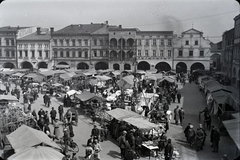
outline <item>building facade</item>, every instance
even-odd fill
[[[193,28],[181,33],[181,36],[176,38],[174,43],[174,47],[173,70],[176,70],[176,72],[184,72],[184,73],[198,69],[209,70],[210,68],[210,63],[211,51],[210,42],[209,40],[204,38],[203,36],[203,32],[201,32]]]
[[[215,71],[221,71],[221,63],[222,47],[222,41],[217,43],[212,43],[212,42],[210,43],[211,49],[211,56],[210,63],[211,61],[210,66],[210,70]]]
[[[16,52],[17,48],[16,47],[16,43],[17,31],[22,28],[18,27],[12,27],[8,26],[6,27],[1,27],[0,30],[0,68],[16,68],[17,66]]]
[[[71,25],[53,33],[51,43],[53,56],[54,68],[62,68],[67,67],[78,69],[109,69],[108,63],[109,55],[109,43],[108,28],[110,27],[107,22],[106,23],[96,24],[90,23],[92,24],[87,24]]]
[[[33,69],[33,68],[37,69],[41,68],[52,69],[52,56],[50,50],[51,30],[38,27],[35,29],[34,33],[28,35],[22,36],[17,39],[17,49],[18,57],[17,55],[18,61],[18,67],[21,68],[26,69],[24,68]]]
[[[236,88],[240,88],[240,14],[234,18],[235,23],[234,24],[234,45],[233,43],[234,47],[233,56],[232,73],[232,82],[233,86],[238,87]]]

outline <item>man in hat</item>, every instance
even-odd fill
[[[121,159],[123,159],[125,155],[126,144],[127,142],[126,140],[126,136],[127,132],[125,131],[123,131],[121,135],[117,140],[119,144],[121,155]]]
[[[51,123],[52,125],[53,123],[53,122],[56,118],[57,112],[54,108],[53,106],[51,112],[50,110]]]
[[[91,132],[91,135],[93,135],[95,139],[99,139],[100,132],[98,128],[97,129],[97,125],[94,125],[94,127]]]
[[[171,142],[171,139],[168,139],[168,141],[164,151],[165,160],[171,160],[172,159],[173,151],[173,146]]]
[[[218,152],[219,146],[220,137],[220,133],[216,127],[215,130],[213,134],[213,140],[212,138],[213,146],[213,152]]]

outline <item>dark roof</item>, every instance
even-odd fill
[[[18,39],[19,40],[37,40],[35,41],[40,40],[50,40],[51,38],[50,31],[47,29],[45,29],[41,28],[41,31],[39,35],[38,36],[37,32],[35,32],[31,34]]]
[[[135,28],[125,28],[115,27],[113,28],[109,28],[109,31],[139,31],[139,29]]]
[[[67,35],[65,34],[74,35],[79,34],[84,35],[88,35],[94,32],[95,32],[100,29],[106,27],[106,24],[94,23],[90,24],[81,24],[75,25],[77,24],[72,25],[74,24],[68,26],[53,33],[53,35]]]
[[[30,28],[28,27],[14,27],[6,26],[4,27],[0,27],[0,32],[15,32],[20,29]]]
[[[137,31],[137,34],[173,34],[173,31]]]

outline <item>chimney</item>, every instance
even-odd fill
[[[122,25],[119,25],[119,28],[122,28]]]
[[[108,24],[108,21],[105,21],[106,24]]]
[[[37,27],[37,35],[40,35],[40,27]]]
[[[52,26],[50,29],[50,34],[52,35],[54,32],[54,28]]]

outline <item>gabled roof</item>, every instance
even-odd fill
[[[135,28],[126,28],[112,27],[114,28],[109,28],[109,31],[141,31],[139,29]]]
[[[204,33],[193,28],[192,28],[186,31],[182,32],[182,34],[202,34]]]
[[[35,41],[40,40],[50,40],[51,38],[50,31],[47,29],[41,28],[40,33],[38,36],[37,32],[35,32],[31,34],[18,39],[19,40],[34,40],[32,41],[37,40]]]
[[[88,35],[97,31],[101,29],[102,28],[106,27],[106,24],[94,23],[90,24],[83,24],[75,25],[77,24],[73,25],[73,24],[68,26],[53,33],[53,35],[74,35],[79,34],[84,35]]]
[[[15,32],[20,29],[30,28],[28,27],[14,27],[6,26],[4,27],[0,27],[0,32]]]

